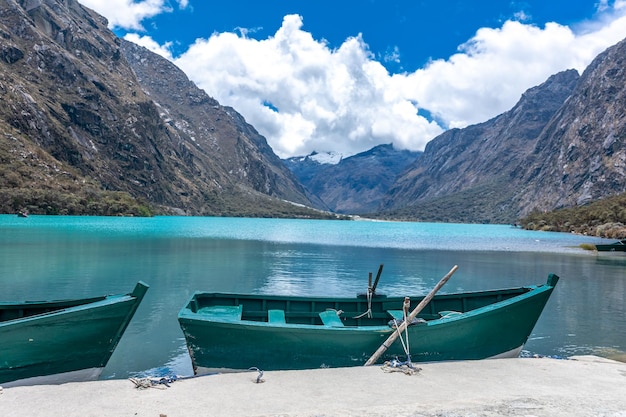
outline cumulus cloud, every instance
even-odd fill
[[[402,80],[402,87],[408,90],[407,94],[416,98],[419,103],[444,123],[445,127],[463,127],[486,120],[512,107],[526,89],[541,83],[554,73],[571,68],[582,71],[590,60],[590,55],[596,55],[601,49],[596,49],[590,53],[589,49],[569,28],[552,23],[540,28],[515,21],[508,21],[499,29],[481,28],[472,39],[459,47],[459,52],[445,60],[433,61]]]
[[[391,87],[392,78],[381,64],[373,58],[360,36],[347,39],[338,49],[332,50],[322,41],[314,40],[310,33],[302,30],[302,18],[297,15],[285,16],[282,26],[272,37],[262,40],[251,39],[231,33],[215,33],[208,39],[199,39],[182,55],[173,61],[182,69],[202,88],[219,101],[235,108],[266,137],[277,154],[284,156],[319,151],[334,151],[350,154],[383,143],[393,142],[402,147],[420,148],[415,145],[416,137],[425,141],[442,132],[441,127],[417,114],[417,108],[409,99],[397,94]]]
[[[143,31],[144,29],[141,23],[144,19],[150,18],[166,12],[172,12],[172,9],[166,0],[144,0],[140,1],[128,0],[80,0],[82,4],[96,11],[106,17],[109,21],[110,28],[122,28],[132,30]],[[188,5],[188,0],[177,0],[180,9],[185,9]]]
[[[499,28],[482,28],[450,58],[431,62],[413,73],[391,74],[369,53],[367,46],[360,36],[348,39],[335,51],[303,30],[301,16],[291,15],[284,18],[283,25],[274,36],[259,41],[230,33],[213,34],[209,39],[200,39],[175,61],[198,85],[221,102],[237,109],[266,137],[276,152],[282,156],[305,154],[312,151],[336,151],[352,154],[382,143],[393,143],[401,148],[422,150],[427,142],[444,130],[485,121],[511,108],[525,90],[541,83],[554,73],[571,68],[582,71],[597,54],[626,36],[626,18],[616,17],[577,36],[570,28],[550,22],[542,28],[509,20]],[[427,111],[439,124],[420,116],[419,109]]]
[[[172,42],[168,42],[162,45],[155,41],[149,36],[141,36],[135,33],[129,33],[124,36],[124,39],[131,42],[144,47],[149,50],[169,60],[173,59],[171,51]]]
[[[506,21],[500,28],[483,28],[459,48],[457,53],[445,60],[434,60],[412,73],[390,74],[371,52],[360,34],[346,39],[340,47],[333,49],[304,30],[302,16],[287,15],[274,35],[262,40],[249,38],[247,31],[215,33],[206,39],[197,39],[184,53],[173,60],[196,84],[221,103],[235,108],[264,136],[277,154],[282,157],[307,154],[313,151],[336,151],[348,155],[363,151],[382,143],[392,143],[400,148],[422,150],[427,142],[445,130],[485,121],[511,108],[525,90],[541,83],[554,73],[572,68],[582,72],[597,54],[626,37],[626,0],[618,0],[611,5],[605,1],[598,3],[598,16],[573,28],[553,23],[540,27],[524,23],[526,15],[518,15],[517,20]],[[170,59],[167,45],[159,45],[146,36],[137,36],[135,41]],[[384,59],[397,62],[400,58],[396,51],[391,51]],[[143,2],[163,9],[162,1]]]

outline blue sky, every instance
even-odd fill
[[[401,65],[388,65],[391,71],[414,70],[426,64],[429,59],[446,58],[455,53],[459,45],[471,38],[479,27],[499,27],[508,19],[518,19],[522,12],[528,21],[540,26],[552,20],[566,25],[577,24],[593,17],[597,9],[595,1],[575,1],[567,3],[559,1],[511,2],[501,0],[481,2],[477,5],[466,0],[447,1],[333,0],[292,1],[288,0],[268,1],[248,0],[232,2],[196,1],[181,9],[170,3],[172,13],[162,13],[142,22],[147,34],[159,43],[174,42],[172,53],[179,54],[198,38],[206,37],[215,32],[237,32],[242,28],[248,30],[248,36],[257,39],[262,39],[272,36],[280,28],[284,15],[298,14],[303,17],[304,29],[312,34],[314,38],[327,40],[331,48],[337,48],[348,38],[361,33],[369,48],[379,60],[397,50],[402,61]],[[119,27],[116,31],[121,36],[130,31]]]
[[[626,37],[626,0],[574,1],[551,0],[505,1],[334,0],[273,0],[237,0],[226,2],[199,0],[81,0],[84,4],[108,18],[110,27],[117,35],[142,45],[173,61],[201,88],[224,105],[232,106],[264,135],[276,153],[282,157],[307,154],[313,151],[334,151],[349,155],[366,150],[381,143],[394,143],[397,147],[422,150],[427,142],[447,129],[482,122],[511,108],[525,90],[541,83],[554,73],[571,68],[582,72],[597,54]]]

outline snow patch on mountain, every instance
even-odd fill
[[[339,163],[343,159],[343,155],[341,153],[333,152],[315,152],[315,151],[306,157],[304,157],[321,164],[328,164],[335,165]]]

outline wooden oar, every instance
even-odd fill
[[[388,349],[401,333],[405,330],[408,325],[430,301],[442,286],[445,284],[458,268],[456,264],[439,282],[431,291],[415,308],[408,317],[388,338],[368,360],[364,366],[369,366],[375,363],[382,354]]]
[[[383,268],[383,264],[380,264],[374,283],[371,290],[372,294],[374,294],[380,278]]]

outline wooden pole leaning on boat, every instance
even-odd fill
[[[375,294],[376,288],[380,279],[383,268],[383,264],[380,264],[374,283],[371,287],[371,290],[372,294]]]
[[[431,291],[413,310],[405,321],[398,327],[397,331],[394,331],[388,338],[368,360],[363,366],[369,366],[375,363],[384,352],[388,349],[401,333],[405,330],[408,325],[430,301],[434,296],[456,271],[459,267],[455,265],[439,282]]]

